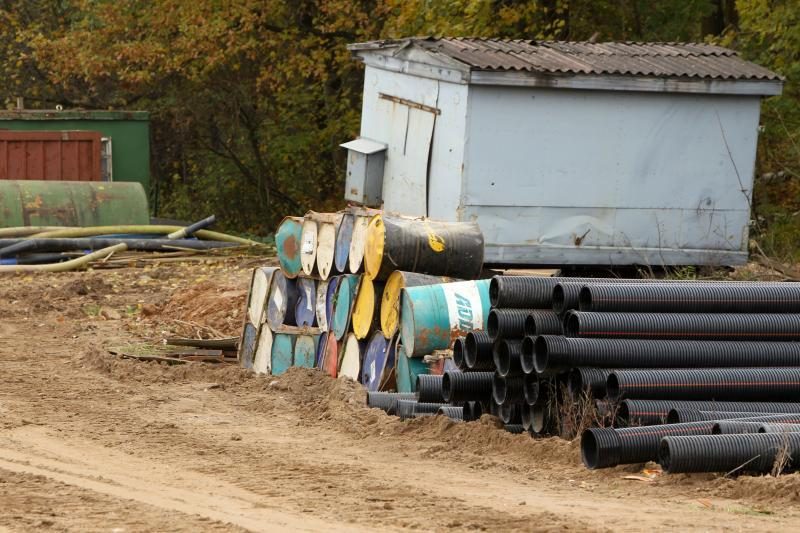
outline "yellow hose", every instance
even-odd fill
[[[127,250],[128,246],[125,242],[107,247],[74,259],[58,263],[26,265],[0,265],[0,273],[33,272],[37,271],[42,272],[63,272],[76,269],[85,266],[92,261],[106,257],[110,254]]]
[[[9,238],[24,237],[43,232],[64,229],[75,229],[71,227],[55,226],[27,226],[25,227],[18,227],[0,228],[0,238]]]
[[[183,229],[183,226],[165,225],[122,225],[120,226],[98,226],[52,230],[32,235],[28,238],[76,238],[112,234],[168,234]],[[209,230],[197,230],[194,235],[204,240],[212,240],[235,243],[252,246],[264,246],[264,244],[251,240]]]

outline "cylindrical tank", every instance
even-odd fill
[[[129,182],[42,181],[36,180],[0,180],[0,227],[43,226],[55,226],[76,227],[118,225],[149,225],[149,209],[146,195],[141,183]]]
[[[302,233],[303,222],[303,218],[297,217],[285,217],[280,224],[275,233],[275,242],[278,259],[284,275],[289,278],[296,278],[302,268],[300,253],[300,245]]]
[[[380,319],[381,329],[384,335],[387,339],[393,337],[397,332],[399,328],[401,293],[402,289],[409,287],[438,284],[451,282],[456,280],[452,278],[400,271],[395,271],[388,278],[386,282],[381,300],[380,309]]]

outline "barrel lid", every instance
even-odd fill
[[[367,228],[364,252],[364,270],[367,276],[374,280],[378,276],[380,269],[383,257],[385,245],[385,229],[382,216],[379,214],[373,216],[369,223]]]
[[[361,366],[361,356],[364,344],[358,340],[354,333],[348,333],[344,347],[343,354],[341,358],[341,365],[339,369],[339,377],[346,376],[358,382]]]
[[[302,226],[300,254],[302,270],[306,275],[312,275],[315,271],[317,247],[318,225],[317,221],[306,218]]]
[[[323,369],[325,353],[327,341],[329,334],[324,332],[319,338],[316,349],[315,368]]]
[[[383,333],[386,337],[393,337],[397,331],[399,326],[400,308],[401,291],[404,286],[404,281],[403,272],[396,271],[391,273],[386,282],[381,300],[380,315],[381,328]]]
[[[381,332],[375,332],[372,336],[366,348],[361,380],[363,385],[370,391],[375,391],[380,390],[383,374],[386,367],[389,346],[387,341],[383,336]]]
[[[276,272],[272,278],[267,306],[267,323],[274,329],[284,324],[291,307],[295,306],[297,295],[297,290],[296,283],[293,279],[289,279],[280,272]],[[291,309],[291,315],[294,316],[294,309]]]
[[[363,339],[369,335],[372,324],[375,308],[375,288],[373,283],[366,275],[362,275],[360,281],[355,304],[353,308],[352,319],[353,331],[358,339]]]
[[[411,298],[407,297],[407,292],[405,289],[401,291],[401,302],[400,329],[401,344],[406,354],[413,354],[415,342],[414,335],[415,328],[414,324],[413,303]]]
[[[326,302],[326,320],[328,324],[328,328],[331,329],[333,320],[335,296],[339,283],[344,276],[336,276],[329,279],[329,283],[327,287]]]
[[[309,368],[314,367],[318,338],[308,335],[302,335],[297,337],[295,341],[293,362],[294,366]]]
[[[361,270],[364,257],[367,228],[371,218],[364,216],[355,216],[354,225],[349,253],[348,262],[350,272],[355,274]]]
[[[273,273],[278,269],[275,267],[258,267],[253,270],[248,298],[248,318],[251,323],[258,325],[264,322],[264,309],[266,305]]]
[[[259,334],[255,352],[253,367],[254,372],[258,374],[271,374],[271,359],[273,339],[273,334],[269,327],[263,326]]]
[[[328,336],[326,342],[323,365],[322,370],[332,377],[337,377],[338,373],[338,344],[335,335],[331,332]]]
[[[280,265],[283,272],[286,276],[292,278],[298,275],[302,267],[300,257],[300,245],[303,219],[298,217],[285,217],[277,228],[275,235],[275,239],[276,249]]]
[[[346,272],[348,269],[348,260],[354,225],[354,215],[346,212],[343,216],[337,229],[336,236],[334,261],[337,272]]]
[[[272,351],[271,371],[272,375],[279,375],[284,373],[293,363],[294,346],[295,336],[286,334],[275,334],[273,338]]]
[[[328,222],[319,224],[317,239],[317,249],[316,256],[317,270],[321,279],[327,279],[329,276],[334,266],[334,260],[336,241],[336,225],[333,223]]]
[[[354,296],[358,280],[358,276],[352,275],[345,275],[340,280],[336,292],[333,318],[332,323],[332,329],[337,339],[343,339],[349,327],[350,323]]]
[[[331,280],[321,280],[317,285],[315,308],[317,326],[324,331],[328,329],[328,324],[326,308],[327,308],[327,291]]]
[[[316,321],[316,280],[308,278],[298,278],[297,283],[298,297],[295,309],[295,319],[298,326],[314,326]]]
[[[238,355],[240,365],[244,368],[248,369],[252,369],[253,365],[253,360],[257,339],[258,330],[254,325],[248,322],[244,327],[243,333]]]

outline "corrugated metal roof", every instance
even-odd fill
[[[464,38],[409,38],[354,44],[349,47],[352,51],[403,48],[413,45],[429,51],[443,54],[475,70],[486,71],[521,71],[556,75],[568,74],[695,78],[717,80],[783,80],[781,76],[765,68],[742,59],[735,51],[714,45],[700,43],[574,42]]]

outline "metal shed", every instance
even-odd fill
[[[708,44],[644,43],[541,42],[525,40],[411,38],[354,44],[348,49],[366,64],[360,137],[386,143],[382,195],[385,210],[452,221],[476,220],[485,234],[487,264],[616,265],[742,264],[747,260],[748,229],[761,98],[782,92],[781,76],[740,58],[734,51]]]

